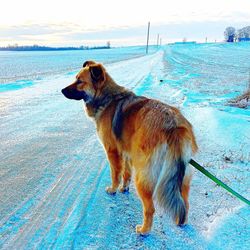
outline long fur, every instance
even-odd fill
[[[165,163],[162,168],[160,177],[156,186],[154,195],[160,207],[170,212],[174,219],[178,218],[177,224],[180,225],[184,224],[186,220],[186,206],[183,199],[181,195],[181,190],[183,179],[185,174],[186,166],[184,162],[180,157],[177,161],[168,157]]]
[[[192,152],[192,148],[189,142],[184,138],[187,138],[188,130],[184,128],[172,130],[171,136],[167,136],[168,140],[167,148],[164,152],[165,158],[162,162],[164,163],[158,167],[160,168],[158,179],[157,179],[154,191],[154,196],[159,206],[166,210],[168,210],[176,221],[177,225],[183,225],[187,219],[187,208],[185,203],[181,194],[184,177],[190,178],[189,173],[186,174],[186,167],[191,157]]]
[[[197,147],[191,124],[185,118],[177,108],[170,106],[159,101],[136,95],[132,92],[117,84],[114,81],[106,71],[103,66],[92,61],[88,61],[83,64],[83,69],[76,75],[76,81],[61,91],[68,98],[77,100],[82,99],[85,101],[87,114],[94,119],[98,134],[104,146],[110,164],[112,185],[107,187],[106,191],[111,194],[115,193],[121,183],[121,179],[123,179],[122,190],[127,190],[131,176],[131,168],[133,168],[135,175],[135,184],[143,205],[143,225],[138,225],[136,229],[137,233],[146,233],[150,231],[153,223],[154,206],[153,197],[157,200],[159,205],[170,212],[179,226],[186,222],[189,207],[188,198],[191,176],[190,171],[186,171],[192,153],[197,152]]]

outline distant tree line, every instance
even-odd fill
[[[230,26],[231,27],[227,27],[224,32],[224,35],[226,42],[237,42],[246,41],[250,41],[250,26],[247,26],[237,30],[234,27]]]
[[[52,47],[35,45],[29,46],[18,46],[18,44],[10,45],[9,45],[5,47],[0,47],[0,51],[53,51],[72,50],[83,50],[102,49],[109,49],[110,47],[110,41],[109,43],[108,41],[106,46],[99,46],[91,47],[87,46],[73,47]]]

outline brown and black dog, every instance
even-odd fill
[[[102,65],[93,61],[86,61],[80,71],[76,76],[76,80],[70,85],[62,90],[63,95],[69,99],[84,100],[87,114],[94,119],[99,137],[103,144],[110,164],[112,184],[105,190],[110,194],[114,194],[120,185],[120,192],[128,191],[132,170],[134,171],[135,179],[135,185],[143,206],[143,225],[136,225],[136,233],[145,234],[151,230],[155,209],[154,204],[155,200],[161,208],[169,210],[177,225],[183,225],[187,220],[189,206],[188,197],[192,172],[188,163],[191,159],[191,155],[197,151],[197,146],[191,125],[184,117],[177,108],[165,104],[159,101],[136,95],[132,92],[117,84],[113,80]]]

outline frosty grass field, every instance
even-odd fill
[[[56,54],[29,52],[21,54],[9,53],[0,54],[1,65],[6,64],[0,76],[0,189],[0,249],[250,249],[250,211],[248,206],[232,196],[196,170],[191,187],[189,224],[182,228],[176,227],[168,215],[156,212],[152,234],[146,237],[135,235],[135,225],[141,222],[141,205],[133,186],[128,194],[107,195],[104,190],[110,182],[109,167],[103,150],[96,136],[94,125],[85,115],[82,109],[82,102],[68,100],[62,96],[60,89],[74,80],[74,75],[86,59],[95,59],[104,63],[108,71],[118,83],[132,89],[138,94],[159,99],[169,104],[179,107],[193,125],[200,151],[194,158],[224,182],[249,199],[250,177],[250,110],[227,106],[227,100],[244,92],[248,86],[250,69],[250,43],[239,44],[211,44],[166,46],[156,51],[152,49],[150,54],[142,56],[143,48],[126,48],[108,51],[62,52]]]

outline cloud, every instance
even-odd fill
[[[127,25],[118,26],[114,25],[113,26],[101,25],[101,26],[89,29],[79,24],[67,22],[63,22],[59,23],[27,23],[23,25],[16,25],[1,27],[1,41],[0,45],[4,46],[8,44],[17,43],[21,45],[26,44],[33,44],[57,46],[62,46],[97,45],[105,44],[107,41],[111,41],[112,45],[123,45],[144,44],[146,39],[147,23],[144,25],[131,26]],[[185,37],[192,40],[204,41],[206,36],[210,40],[223,40],[223,32],[227,26],[233,26],[237,29],[249,25],[249,22],[243,21],[247,16],[240,12],[235,12],[233,16],[221,15],[222,20],[211,20],[207,21],[203,20],[183,22],[185,21],[180,21],[161,23],[151,23],[150,37],[151,43],[155,43],[157,35],[159,33],[164,43],[176,40],[181,40]],[[243,17],[241,18],[236,18],[237,22],[231,19],[236,16]]]
[[[16,43],[21,44],[35,44],[59,46],[70,45],[76,46],[81,45],[92,45],[101,44],[108,39],[115,44],[141,44],[145,43],[145,39],[147,27],[147,22],[151,20],[151,41],[156,40],[158,32],[165,42],[181,39],[185,37],[198,40],[204,39],[204,35],[213,39],[222,40],[225,27],[230,25],[239,28],[249,25],[250,21],[249,8],[250,10],[250,0],[212,0],[208,1],[192,0],[187,1],[183,0],[177,0],[173,1],[169,0],[140,1],[130,0],[123,1],[109,0],[104,1],[100,0],[91,1],[71,0],[70,4],[57,0],[45,0],[38,2],[31,0],[24,0],[20,1],[16,0],[10,1],[4,0],[1,5],[0,16],[0,46]]]
[[[76,25],[60,24],[39,24],[33,23],[31,24],[17,25],[1,27],[1,33],[2,37],[7,36],[17,37],[19,36],[32,35],[36,36],[37,35],[43,35],[67,32],[68,30],[77,28],[77,26]]]

